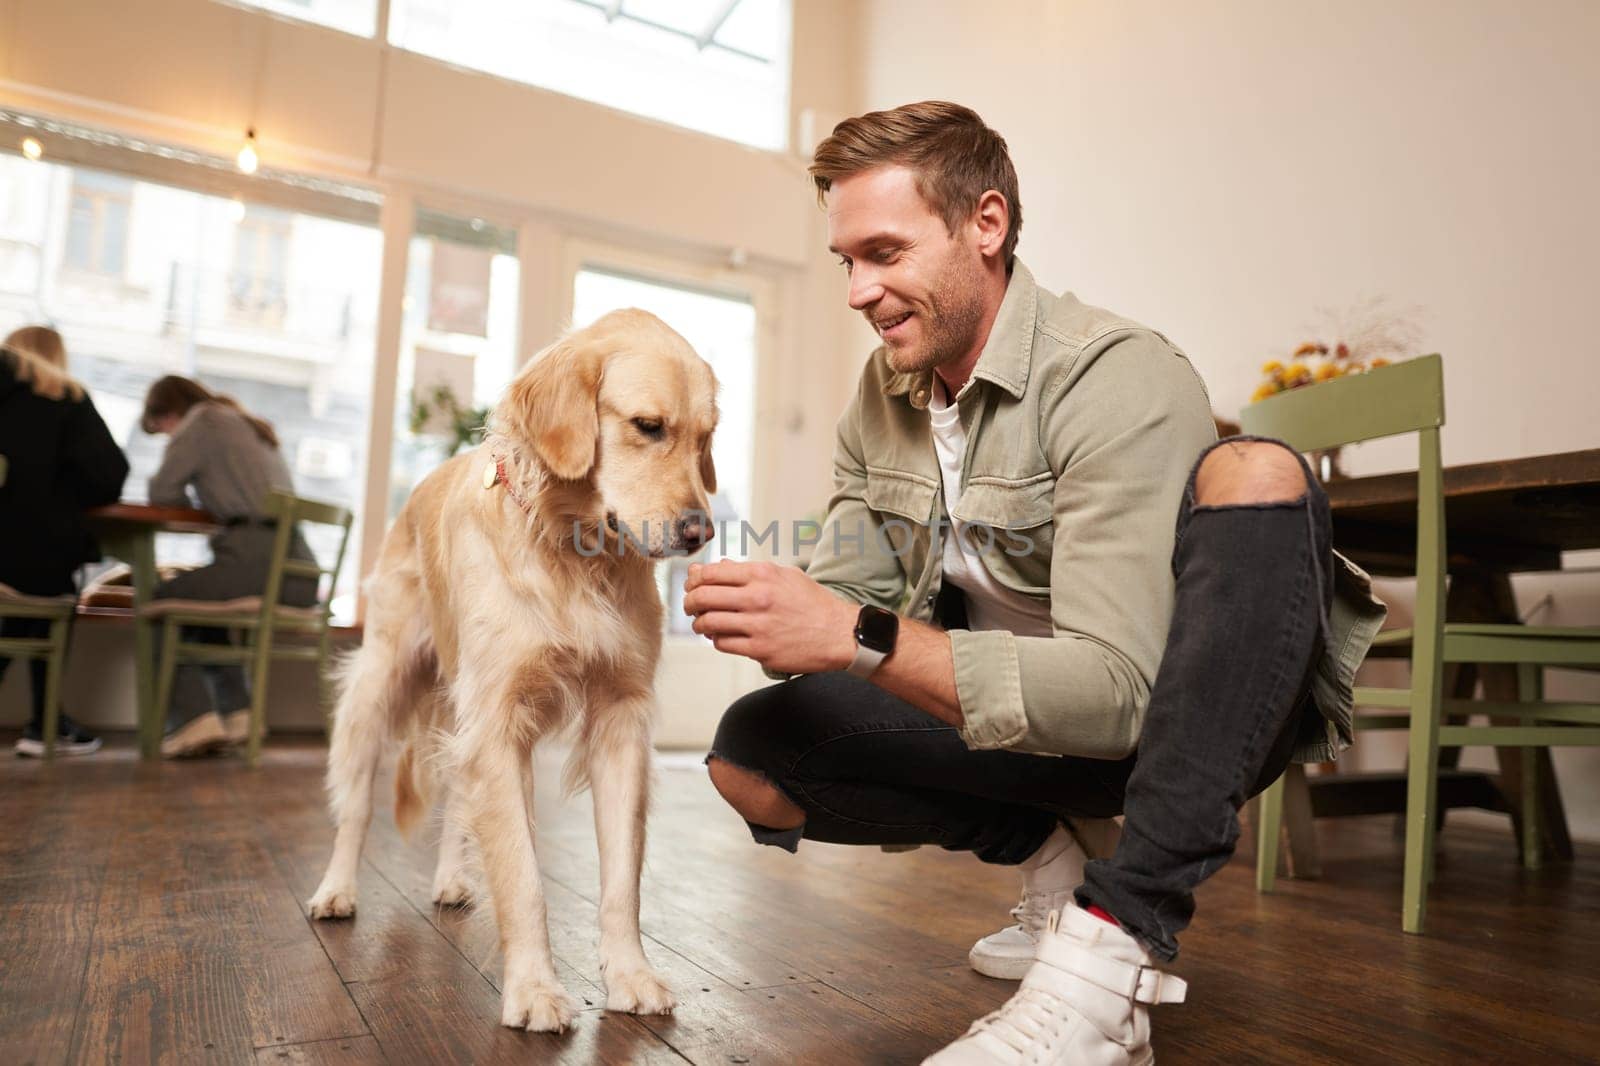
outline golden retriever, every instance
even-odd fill
[[[404,743],[397,767],[396,819],[408,830],[427,809],[427,781],[436,779],[449,795],[433,891],[439,904],[466,903],[471,890],[464,869],[470,833],[475,839],[504,954],[501,1024],[530,1030],[563,1031],[576,1009],[553,969],[533,833],[531,752],[536,742],[572,723],[575,745],[565,773],[569,789],[590,783],[601,862],[600,957],[610,1011],[669,1013],[675,1000],[642,953],[638,914],[654,703],[653,681],[661,643],[662,609],[653,576],[653,558],[697,549],[711,537],[708,494],[716,489],[710,444],[717,417],[714,373],[684,339],[653,315],[632,309],[613,312],[540,352],[507,388],[483,445],[442,465],[418,485],[386,537],[369,588],[364,644],[345,669],[331,740],[327,781],[338,832],[330,865],[308,908],[315,919],[353,914],[360,852],[370,817],[373,779],[386,739]]]

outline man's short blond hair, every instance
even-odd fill
[[[835,181],[881,166],[902,165],[914,171],[919,193],[952,233],[973,214],[983,194],[992,189],[1004,196],[1009,209],[1009,227],[1001,250],[1009,272],[1023,219],[1017,178],[1005,140],[971,109],[945,101],[925,101],[873,112],[841,121],[817,147],[809,170],[822,203]]]

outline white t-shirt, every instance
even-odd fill
[[[966,544],[961,525],[946,531],[942,561],[944,580],[960,588],[965,593],[968,628],[972,630],[1007,630],[1023,636],[1053,636],[1048,602],[1000,585],[990,574],[980,555]],[[940,468],[947,514],[953,514],[961,496],[960,473],[966,446],[966,433],[956,404],[948,401],[943,382],[935,376],[935,384],[927,407]]]

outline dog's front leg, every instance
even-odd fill
[[[586,749],[600,858],[600,958],[607,994],[607,1009],[632,1013],[663,1014],[671,1012],[676,1002],[664,982],[652,971],[643,953],[639,929],[640,887],[650,769],[650,724],[654,700],[646,694],[593,709]]]
[[[478,845],[505,958],[502,985],[502,1025],[540,1031],[564,1031],[571,1022],[576,1004],[561,986],[555,973],[548,937],[545,900],[535,853],[530,803],[532,771],[529,746],[512,739],[504,725],[511,712],[461,738],[464,742],[461,787],[466,790],[464,801]]]

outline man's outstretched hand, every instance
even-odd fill
[[[694,631],[710,637],[717,650],[744,656],[775,672],[797,674],[844,670],[855,656],[854,625],[859,608],[827,590],[799,569],[764,561],[750,562],[723,560],[712,563],[690,565],[685,585],[684,612],[694,618]]]

